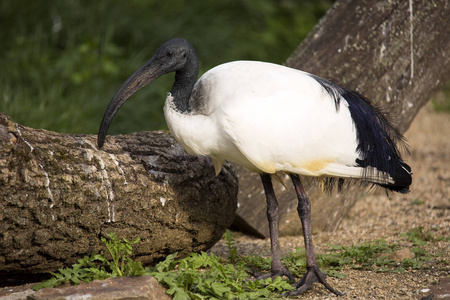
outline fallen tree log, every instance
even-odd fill
[[[180,145],[166,132],[145,132],[122,136],[107,137],[107,142],[101,150],[96,147],[96,137],[91,135],[70,135],[28,128],[15,123],[7,116],[0,112],[0,272],[47,272],[75,263],[77,259],[103,249],[99,237],[113,232],[130,240],[140,236],[141,242],[135,246],[134,253],[139,260],[146,264],[162,259],[169,254],[179,251],[181,256],[197,251],[209,249],[219,239],[234,219],[236,207],[237,180],[230,165],[226,166],[220,176],[216,176],[209,158],[188,155]]]

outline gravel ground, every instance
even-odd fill
[[[346,219],[342,221],[338,229],[331,233],[317,233],[312,236],[317,254],[330,252],[329,244],[352,245],[384,238],[389,243],[400,244],[403,248],[412,249],[412,243],[399,235],[421,225],[424,232],[429,232],[435,237],[449,237],[450,222],[450,114],[435,113],[428,104],[419,114],[405,135],[411,148],[411,156],[404,157],[413,170],[413,183],[410,194],[369,194],[357,202]],[[437,242],[428,242],[424,249],[431,254],[443,253],[428,264],[426,268],[418,270],[408,270],[403,273],[380,273],[373,271],[345,269],[340,272],[346,275],[345,279],[328,278],[328,282],[335,288],[345,294],[341,299],[420,299],[430,294],[433,290],[426,292],[426,289],[436,289],[439,282],[447,281],[446,287],[447,291],[436,296],[432,299],[445,299],[438,296],[447,293],[450,300],[450,244],[447,240]],[[236,238],[238,254],[270,255],[269,240],[262,240],[239,234]],[[327,299],[336,297],[316,283],[309,291],[297,298],[301,299]],[[292,251],[299,246],[303,246],[303,237],[283,237],[280,242],[283,254]],[[223,254],[226,248],[224,243],[220,242],[211,250],[218,254]]]

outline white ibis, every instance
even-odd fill
[[[251,61],[238,61],[222,64],[208,71],[196,82],[199,70],[199,58],[194,48],[186,39],[172,39],[161,45],[152,58],[128,78],[111,100],[104,115],[98,134],[98,146],[102,147],[109,126],[114,116],[123,103],[138,90],[166,73],[175,72],[175,82],[166,99],[164,110],[166,121],[172,134],[190,154],[210,156],[217,174],[225,160],[232,161],[260,174],[266,196],[272,255],[271,272],[264,277],[286,276],[294,282],[294,277],[281,262],[278,235],[278,206],[270,176],[280,171],[290,175],[298,197],[298,212],[302,223],[307,260],[307,272],[296,285],[296,290],[291,295],[301,294],[315,282],[319,282],[336,295],[342,295],[326,282],[324,273],[319,269],[313,250],[310,220],[310,202],[302,186],[299,175],[320,178],[360,179],[364,182],[377,185],[396,192],[407,193],[412,182],[410,166],[403,162],[396,144],[404,144],[402,136],[368,100],[356,92],[345,89],[329,81],[308,73],[275,64]]]

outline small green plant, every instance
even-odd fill
[[[332,245],[333,250],[342,250],[335,254],[343,261],[342,265],[346,264],[350,266],[355,269],[366,269],[374,265],[382,265],[388,263],[383,254],[387,254],[399,249],[399,245],[390,245],[383,239],[378,240],[361,244],[349,246],[344,246]]]
[[[253,259],[257,256],[246,257],[237,255],[236,244],[231,232],[227,231],[224,235],[229,253],[227,261],[211,253],[202,252],[200,253],[194,253],[183,259],[175,260],[177,254],[172,254],[153,268],[151,273],[159,282],[168,287],[167,293],[173,296],[174,300],[183,299],[257,299],[273,297],[277,297],[281,292],[294,289],[289,283],[281,278],[272,279],[254,280],[249,280],[249,269],[247,264],[252,262],[267,268],[267,260]]]
[[[412,202],[413,205],[421,205],[425,203],[425,201],[418,199],[420,198],[415,198]]]
[[[102,237],[101,240],[105,245],[111,258],[110,260],[104,253],[96,254],[79,259],[77,264],[72,265],[72,268],[61,268],[58,273],[51,272],[53,277],[47,280],[33,286],[34,291],[42,288],[55,287],[65,283],[71,283],[77,285],[83,282],[89,282],[98,279],[105,279],[114,277],[131,276],[139,276],[147,274],[148,271],[143,268],[142,264],[131,259],[132,249],[132,245],[138,243],[140,239],[138,238],[132,241],[128,241],[124,237],[121,241],[116,234],[112,233],[107,235],[108,239]]]
[[[226,231],[223,236],[223,237],[225,240],[229,251],[228,258],[231,263],[235,263],[238,256],[237,253],[236,243],[230,230],[226,230]]]
[[[168,256],[166,260],[157,265],[154,269],[152,275],[161,283],[168,287],[167,293],[178,299],[258,299],[261,297],[267,298],[271,293],[292,289],[291,286],[280,278],[274,280],[270,279],[255,281],[250,281],[244,267],[241,263],[234,265],[223,262],[220,258],[211,253],[202,252],[192,254],[186,258],[179,260],[174,260],[176,254]]]
[[[445,113],[450,113],[450,81],[448,81],[441,92],[434,96],[431,100],[432,105],[435,111]]]
[[[423,231],[423,227],[416,227],[411,230],[405,233],[400,234],[400,236],[407,237],[408,240],[413,243],[414,246],[419,246],[424,245],[429,241],[435,240],[430,232],[425,232]]]
[[[396,245],[388,245],[385,240],[376,240],[378,241],[368,242],[363,244],[348,246],[334,245],[330,245],[331,249],[331,253],[318,254],[316,258],[319,266],[323,272],[330,276],[338,278],[344,278],[345,275],[338,271],[346,266],[355,269],[370,269],[377,266],[378,271],[388,271],[387,266],[394,266],[393,261],[386,257],[388,253],[394,251],[399,247]],[[303,248],[296,248],[296,251],[283,258],[283,261],[295,277],[301,277],[306,267],[306,260],[305,253]]]
[[[140,241],[139,237],[132,241],[129,241],[123,237],[122,241],[118,238],[116,234],[113,233],[108,235],[109,240],[103,237],[101,238],[102,242],[107,246],[108,251],[112,258],[112,261],[107,261],[112,273],[113,277],[134,276],[138,276],[143,275],[145,271],[140,262],[137,262],[130,258],[132,251],[132,245],[136,244]]]

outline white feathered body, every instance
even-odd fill
[[[338,110],[333,99],[320,84],[305,72],[269,63],[245,61],[238,61],[220,65],[206,72],[196,83],[190,101],[191,112],[188,114],[177,111],[174,107],[172,95],[168,95],[164,109],[166,121],[172,134],[190,154],[211,156],[217,174],[225,160],[233,161],[255,172],[273,173],[283,171],[308,176],[327,176],[361,178],[364,171],[355,163],[358,158],[356,131],[345,99],[340,100]]]

